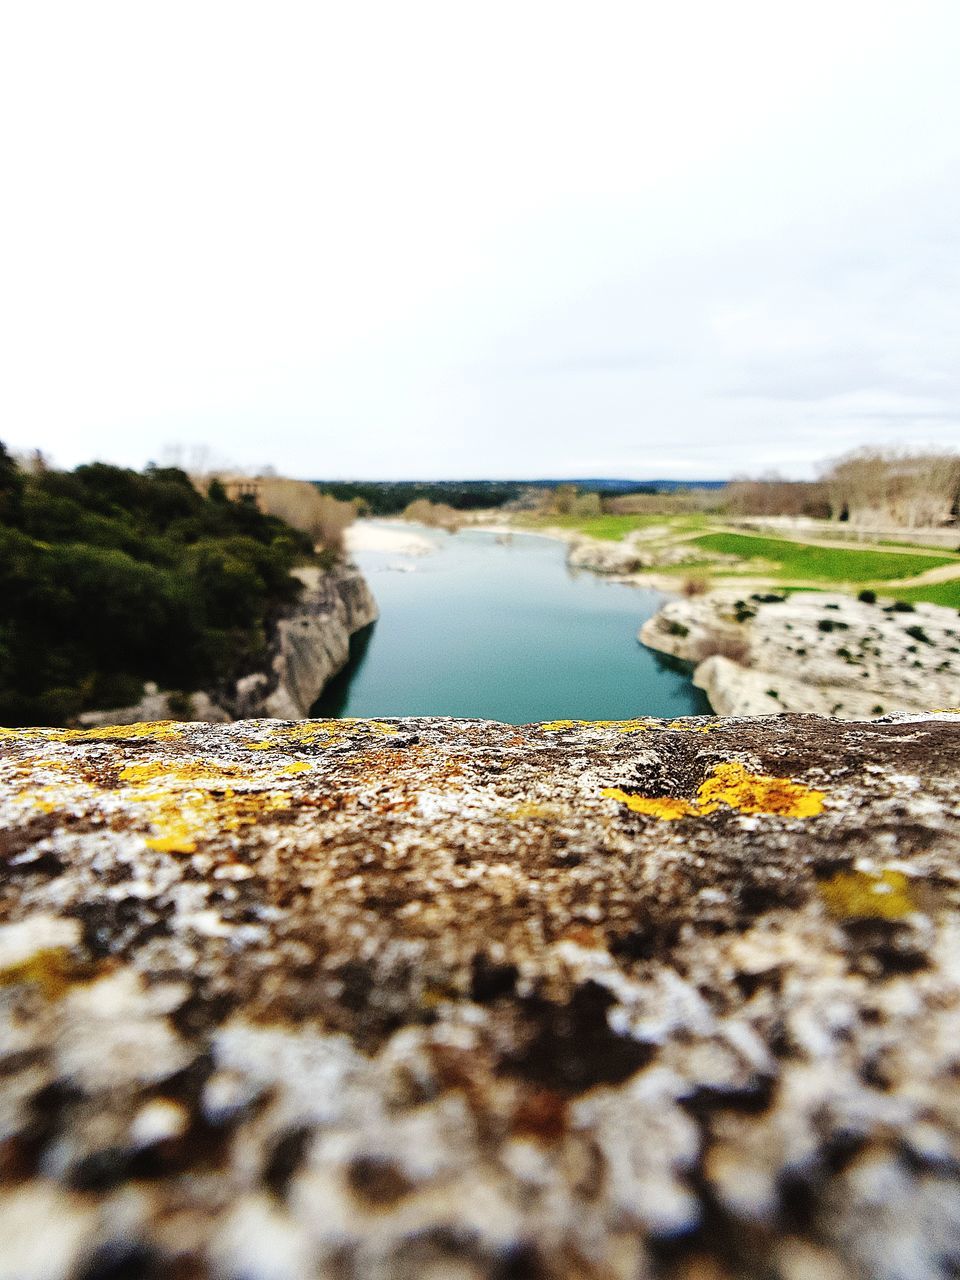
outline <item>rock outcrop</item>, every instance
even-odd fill
[[[276,623],[272,640],[270,671],[242,679],[237,685],[235,697],[228,702],[228,710],[236,717],[267,716],[282,718],[306,717],[328,680],[348,663],[350,635],[377,620],[378,608],[366,581],[355,566],[348,564],[329,572],[310,566],[293,571],[304,582],[304,590],[291,612]]]
[[[645,645],[696,664],[694,683],[705,691],[715,712],[725,715],[759,715],[798,711],[854,719],[900,711],[921,711],[960,704],[960,616],[952,609],[924,603],[912,607],[890,603],[867,603],[839,593],[799,592],[786,598],[770,592],[739,598],[727,591],[669,602],[640,628],[639,637]]]
[[[588,570],[601,574],[630,575],[660,568],[681,566],[686,564],[702,566],[706,563],[713,565],[740,563],[738,557],[721,553],[709,553],[688,539],[662,540],[669,531],[661,526],[638,531],[619,541],[591,539],[577,539],[572,542],[566,559],[571,568]]]
[[[853,724],[807,717],[507,725],[443,720],[248,722],[224,726],[146,724],[85,730],[0,730],[0,1162],[0,1275],[25,1280],[164,1275],[255,1280],[530,1277],[546,1280],[941,1280],[960,1268],[960,965],[960,713]]]

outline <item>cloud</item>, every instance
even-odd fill
[[[587,8],[530,0],[493,0],[481,10],[424,1],[325,6],[278,2],[267,24],[227,3],[169,4],[160,11],[100,1],[17,7],[0,50],[0,109],[10,122],[3,158],[6,190],[0,314],[0,419],[13,444],[46,448],[66,465],[97,455],[140,466],[171,441],[200,441],[248,466],[268,461],[297,476],[598,474],[710,476],[780,464],[802,474],[839,445],[957,435],[960,308],[960,86],[954,70],[960,11],[946,0],[895,6],[813,0],[795,13],[755,0],[653,7],[603,0]]]

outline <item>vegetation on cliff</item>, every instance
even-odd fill
[[[216,481],[203,496],[180,469],[150,467],[143,473],[98,463],[63,472],[42,467],[22,470],[0,444],[0,724],[64,724],[83,710],[135,701],[148,678],[173,689],[214,688],[255,668],[265,659],[268,623],[278,610],[296,598],[301,586],[290,569],[314,556],[312,539],[246,501],[231,501]]]

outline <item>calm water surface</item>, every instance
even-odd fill
[[[635,639],[640,624],[657,610],[666,597],[657,591],[605,581],[592,573],[567,570],[563,543],[534,535],[516,534],[506,543],[494,534],[466,530],[453,536],[416,526],[407,526],[436,545],[434,553],[418,556],[369,551],[355,555],[380,606],[380,620],[353,638],[351,665],[330,683],[311,714],[322,716],[440,715],[487,718],[518,724],[559,718],[608,719],[708,713],[709,705],[684,670],[674,669]]]

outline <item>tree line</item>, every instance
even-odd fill
[[[277,613],[296,599],[301,585],[290,569],[315,558],[314,538],[248,500],[232,501],[216,479],[201,493],[180,468],[150,466],[142,473],[97,462],[66,472],[49,468],[39,459],[25,468],[0,443],[0,725],[66,724],[84,710],[135,703],[147,679],[169,689],[215,691],[265,663],[270,627]]]
[[[848,521],[862,526],[912,528],[948,525],[960,520],[960,454],[933,450],[916,451],[866,447],[824,464],[815,481],[789,481],[772,472],[755,478],[740,477],[731,481],[724,494],[725,507],[731,514],[800,516]]]

